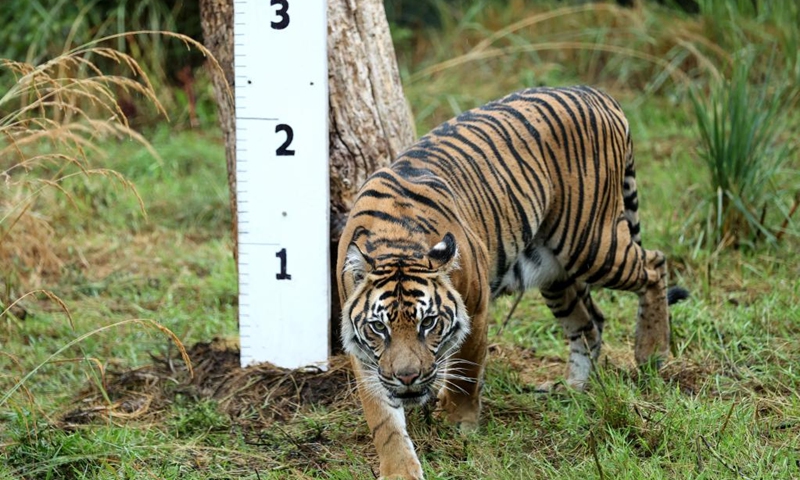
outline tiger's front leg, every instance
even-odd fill
[[[555,283],[540,289],[547,305],[555,317],[559,320],[568,339],[570,348],[567,386],[583,391],[587,385],[593,368],[593,364],[599,357],[602,341],[602,331],[604,318],[591,299],[588,287],[585,283],[568,280]],[[553,383],[547,382],[539,387],[540,390],[549,391],[554,387]]]
[[[380,461],[380,479],[406,479],[419,480],[423,479],[423,472],[407,430],[404,410],[399,400],[390,399],[388,394],[382,392],[382,387],[376,384],[379,380],[369,378],[370,373],[366,372],[364,367],[358,359],[351,357],[353,367],[364,412]]]
[[[448,362],[446,382],[439,395],[439,407],[448,421],[458,425],[465,431],[475,430],[478,426],[481,406],[480,396],[487,351],[487,312],[473,314],[471,332],[457,353]]]

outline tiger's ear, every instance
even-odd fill
[[[351,272],[353,284],[351,289],[347,289],[350,291],[361,283],[366,276],[373,268],[373,260],[363,254],[355,242],[351,242],[347,249],[346,256],[343,268],[345,272]]]
[[[442,270],[448,272],[458,267],[458,249],[453,235],[448,232],[441,241],[432,247],[427,254],[431,270]]]

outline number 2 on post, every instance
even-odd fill
[[[296,151],[288,148],[291,144],[294,135],[291,126],[284,124],[280,124],[276,126],[275,133],[282,132],[286,133],[286,140],[280,146],[276,151],[276,156],[294,156]]]

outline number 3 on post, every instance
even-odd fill
[[[277,8],[276,14],[280,17],[280,21],[276,22],[275,21],[271,22],[271,28],[278,30],[282,30],[286,28],[289,24],[288,5],[288,0],[271,0],[271,5],[273,6],[278,5],[278,10]]]

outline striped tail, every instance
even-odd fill
[[[631,237],[637,244],[641,246],[640,226],[638,214],[639,203],[635,175],[635,169],[632,142],[629,129],[626,136],[626,150],[627,148],[623,185],[624,214],[628,222]]]

